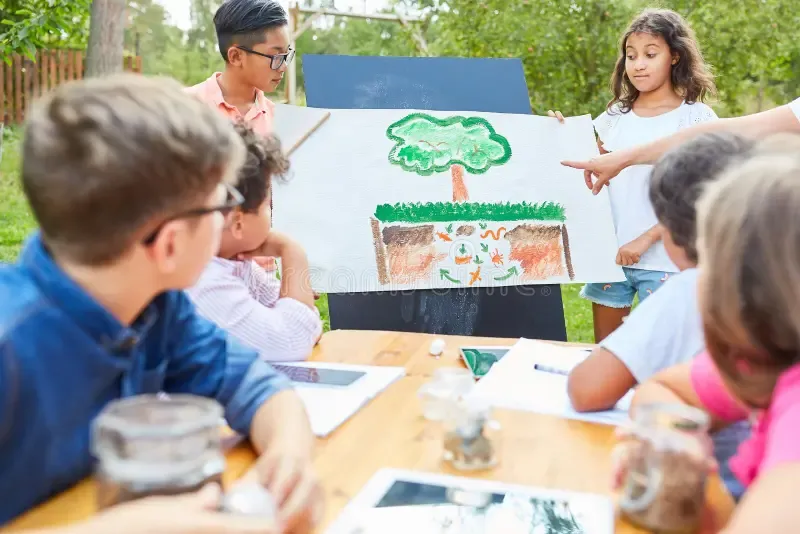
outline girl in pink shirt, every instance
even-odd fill
[[[728,465],[747,489],[729,524],[721,531],[727,534],[798,531],[800,509],[795,502],[800,489],[800,140],[763,141],[749,161],[725,172],[719,180],[711,184],[698,205],[699,298],[705,333],[707,351],[689,363],[667,369],[641,385],[633,399],[632,412],[640,405],[656,402],[680,402],[704,409],[711,415],[714,429],[747,419],[753,422],[752,436],[743,443]]]

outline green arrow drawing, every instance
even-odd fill
[[[488,253],[489,248],[487,244],[481,243],[481,249],[484,253]]]
[[[459,284],[461,283],[460,280],[455,279],[449,276],[449,270],[445,269],[440,269],[440,275],[441,279],[446,279],[454,283]]]
[[[479,265],[483,263],[484,263],[480,258],[478,255],[476,255],[474,261],[474,263]]]
[[[448,234],[453,232],[452,231],[453,224],[452,223],[446,227],[446,230]]]
[[[488,227],[488,224],[484,223],[479,223],[480,228],[484,230]]]
[[[503,281],[508,279],[512,277],[513,276],[518,274],[517,268],[516,267],[512,267],[508,270],[506,275],[500,277],[494,278],[494,280],[499,281]]]

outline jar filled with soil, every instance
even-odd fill
[[[444,436],[443,459],[458,470],[469,471],[489,469],[498,464],[501,440],[501,429],[499,423],[491,418],[491,408],[487,403],[476,397],[470,396],[455,404],[444,422]]]
[[[215,482],[222,486],[222,478],[225,468],[225,459],[221,445],[222,434],[220,430],[223,409],[215,400],[187,395],[164,396],[144,395],[115,401],[107,406],[94,422],[92,434],[92,451],[97,460],[96,472],[98,507],[102,509],[121,503],[153,495],[174,495],[197,491],[208,483]]]
[[[628,470],[620,501],[620,509],[630,522],[642,528],[666,534],[692,534],[699,530],[704,510],[707,475],[708,453],[704,445],[710,422],[707,414],[700,410],[682,405],[653,404],[639,407],[633,416],[633,435],[629,444]]]

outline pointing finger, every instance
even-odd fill
[[[561,165],[576,169],[582,170],[586,170],[591,166],[591,162],[564,160],[566,161],[560,161]]]

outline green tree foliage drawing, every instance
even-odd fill
[[[389,154],[389,161],[409,172],[413,172],[421,176],[426,176],[450,170],[452,180],[453,202],[464,202],[468,200],[468,193],[463,177],[465,171],[474,174],[483,174],[493,166],[503,165],[510,159],[512,152],[508,140],[497,133],[488,121],[480,117],[470,117],[456,116],[440,119],[424,113],[412,113],[388,127],[386,136],[396,143]]]

